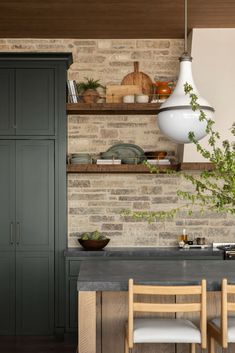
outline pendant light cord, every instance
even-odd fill
[[[186,53],[188,52],[187,37],[188,22],[187,15],[187,0],[185,0],[184,3],[184,18],[185,22],[184,33],[185,37],[184,35],[184,52]]]

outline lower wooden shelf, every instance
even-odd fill
[[[86,164],[81,164],[73,165],[75,164],[71,164],[67,165],[67,173],[150,173],[149,168],[142,164],[136,165],[125,164],[117,165],[108,165]],[[164,171],[169,170],[176,170],[180,169],[178,164],[175,165],[160,165],[157,167],[161,170],[160,171],[164,173]]]

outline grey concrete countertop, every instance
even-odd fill
[[[223,258],[223,251],[214,250],[210,247],[205,249],[180,249],[177,247],[108,247],[103,250],[97,251],[87,251],[82,248],[78,247],[79,248],[69,248],[64,251],[64,257],[79,257],[84,258],[95,257],[99,258],[100,257],[106,258],[119,257],[121,258],[126,257],[155,257],[159,258],[168,257],[187,257],[192,258],[193,256],[197,257],[206,257],[219,258]]]
[[[231,283],[235,283],[235,261],[205,260],[199,260],[195,261],[185,260],[184,261],[178,260],[174,261],[170,260],[166,261],[151,260],[147,261],[141,260],[119,260],[121,261],[109,260],[105,261],[99,260],[95,262],[87,260],[82,262],[78,277],[77,286],[78,291],[127,291],[128,278],[133,278],[135,282],[144,284],[171,285],[175,285],[198,284],[204,277],[207,281],[207,290],[214,291],[220,290],[220,283],[223,278],[227,278]]]

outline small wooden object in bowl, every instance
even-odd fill
[[[100,250],[102,249],[109,243],[110,239],[104,236],[97,231],[95,231],[91,233],[86,233],[82,234],[81,238],[78,239],[78,241],[82,246],[85,250]]]

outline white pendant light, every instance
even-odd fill
[[[183,144],[184,143],[190,143],[188,136],[189,132],[193,132],[197,141],[206,136],[206,121],[200,121],[199,119],[200,111],[193,111],[190,105],[190,99],[188,95],[185,95],[184,86],[186,82],[193,87],[193,92],[197,95],[198,99],[197,103],[199,104],[201,109],[205,112],[207,118],[214,120],[214,108],[203,98],[199,94],[194,82],[192,74],[192,58],[187,51],[187,0],[185,0],[185,51],[179,59],[180,63],[180,69],[178,81],[174,91],[172,94],[161,106],[158,113],[158,125],[162,133],[175,142]]]

